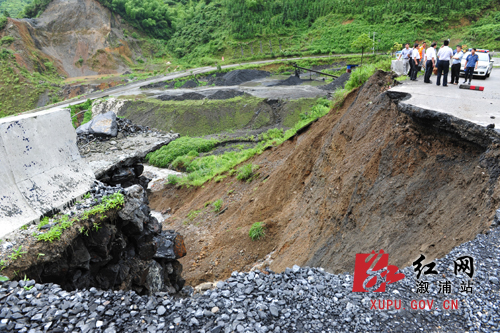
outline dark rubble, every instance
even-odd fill
[[[319,268],[311,268],[294,266],[279,274],[258,271],[247,273],[234,272],[229,279],[217,283],[217,288],[189,297],[173,297],[165,293],[157,293],[152,296],[139,296],[132,291],[104,291],[95,289],[67,292],[54,284],[37,284],[33,281],[5,282],[0,285],[0,331],[5,332],[181,332],[413,332],[456,332],[460,331],[477,332],[494,332],[500,329],[500,297],[499,293],[500,253],[500,229],[496,228],[486,235],[480,234],[472,241],[455,248],[446,257],[436,260],[438,275],[427,275],[424,279],[430,282],[429,294],[418,295],[415,290],[415,273],[412,266],[401,270],[406,275],[405,279],[388,286],[385,293],[352,293],[353,276],[349,274],[332,275]],[[458,292],[460,282],[470,279],[465,274],[453,274],[453,261],[461,255],[471,255],[475,260],[476,271],[472,279],[473,292],[469,294]],[[372,300],[390,300],[401,300],[404,310],[370,310]],[[433,309],[410,310],[411,300],[434,300]],[[438,293],[437,282],[449,280],[453,286],[450,294]],[[443,310],[443,300],[458,300],[458,310]]]

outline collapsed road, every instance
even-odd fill
[[[266,221],[269,233],[266,240],[257,245],[272,254],[267,266],[283,273],[274,273],[265,268],[248,273],[228,272],[220,275],[228,280],[216,283],[217,288],[186,299],[176,299],[163,292],[153,292],[151,297],[139,296],[150,284],[143,286],[136,292],[89,290],[66,292],[57,284],[39,284],[32,280],[3,283],[0,288],[0,328],[9,331],[45,331],[120,332],[147,331],[274,332],[291,331],[332,332],[416,330],[427,331],[455,331],[459,330],[482,331],[498,330],[499,240],[496,192],[499,137],[495,130],[429,109],[408,106],[408,94],[383,89],[392,79],[379,71],[357,92],[350,96],[340,114],[331,114],[311,126],[310,130],[259,157],[265,182],[266,194],[258,189],[243,188],[250,196],[245,197],[237,190],[233,196],[242,196],[244,200],[229,208],[223,216],[257,216],[254,212],[264,212],[273,217]],[[293,260],[303,266],[337,267],[344,271],[351,271],[355,253],[368,253],[376,246],[390,249],[392,262],[403,268],[419,252],[431,253],[429,261],[439,256],[436,267],[441,275],[425,278],[430,282],[429,295],[417,294],[413,266],[402,269],[406,279],[388,286],[387,294],[370,293],[358,294],[351,292],[354,278],[351,274],[329,274],[324,269],[292,266]],[[464,255],[474,256],[477,266],[472,279],[452,273],[454,259]],[[370,300],[378,298],[382,301],[401,300],[403,307],[373,311]],[[241,247],[248,245],[237,236],[248,231],[235,229],[229,234],[224,230],[225,243],[238,242]],[[226,256],[221,245],[216,250],[226,258],[235,259],[233,264],[222,262],[221,266],[241,265],[236,256],[248,261],[249,253]],[[228,192],[223,183],[209,185],[199,192]],[[435,303],[414,309],[412,301],[426,298],[433,298]],[[440,281],[445,279],[453,284],[450,294],[440,293]],[[472,280],[473,294],[459,288],[460,284]],[[450,312],[444,301],[454,301],[458,308]],[[294,210],[293,196],[300,199],[301,210]],[[273,153],[286,157],[281,161],[273,160]],[[269,159],[275,170],[266,167],[264,159]],[[482,203],[471,208],[475,196]],[[215,259],[207,252],[207,260],[200,259],[201,263]],[[210,223],[216,226],[225,221],[219,219]],[[394,246],[388,236],[399,239]],[[412,199],[411,213],[406,198]],[[320,198],[328,198],[329,205],[323,203]],[[415,244],[425,238],[425,244]]]

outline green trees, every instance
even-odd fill
[[[391,56],[396,52],[402,49],[402,44],[397,42],[394,42],[394,43],[391,49],[390,48]]]
[[[363,62],[363,57],[364,51],[373,45],[373,41],[369,38],[367,34],[361,34],[360,36],[351,43],[351,47],[355,49],[360,49],[362,54],[361,61],[361,66]]]
[[[141,29],[153,37],[163,39],[168,39],[174,32],[171,15],[169,10],[169,6],[160,0],[97,0],[114,11],[118,13],[137,28]]]

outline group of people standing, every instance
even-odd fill
[[[446,39],[436,54],[437,43],[433,42],[428,49],[425,41],[419,48],[419,43],[415,43],[411,50],[407,42],[398,59],[399,60],[403,59],[404,65],[404,74],[410,76],[410,80],[417,81],[417,73],[420,72],[422,67],[425,67],[424,83],[433,83],[429,80],[434,70],[437,71],[436,85],[441,86],[441,79],[443,76],[443,88],[448,86],[448,75],[451,61],[451,80],[449,83],[457,85],[459,83],[459,79],[461,64],[464,54],[462,50],[462,46],[458,45],[455,52],[449,47],[449,41]],[[474,70],[477,70],[478,62],[478,55],[475,53],[476,49],[471,49],[471,53],[466,57],[465,72],[465,78],[464,85],[468,81],[470,86]]]

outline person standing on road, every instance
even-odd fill
[[[443,87],[447,87],[448,80],[449,64],[451,59],[453,55],[453,50],[448,46],[450,41],[446,40],[444,42],[444,46],[440,49],[437,55],[439,59],[437,78],[437,86],[440,86],[441,82],[441,75],[443,75]]]
[[[462,83],[466,84],[467,80],[468,77],[469,79],[469,84],[470,86],[471,82],[474,72],[474,70],[477,70],[478,62],[478,56],[476,53],[476,48],[472,48],[474,49],[471,49],[471,54],[468,55],[466,59],[465,72],[465,81]]]
[[[409,63],[412,49],[411,51],[410,47],[409,49],[409,45],[410,44],[406,43],[404,48],[398,58],[398,61],[402,59],[401,58],[403,59],[403,67],[404,75],[408,75],[410,67],[410,63]]]
[[[421,44],[423,45],[418,49],[420,57],[419,69],[417,70],[420,72],[422,68],[423,67],[424,67],[424,71],[426,65],[424,61],[426,49],[427,48],[426,45],[427,45],[425,41]]]
[[[418,65],[420,60],[420,56],[418,50],[419,43],[415,43],[413,48],[410,62],[411,66],[411,71],[410,80],[417,81]]]
[[[436,51],[435,49],[437,45],[435,42],[431,44],[431,47],[426,50],[425,57],[425,64],[426,66],[425,70],[424,83],[432,83],[430,80],[431,75],[436,65]]]
[[[459,83],[459,79],[461,63],[463,56],[462,47],[459,45],[457,45],[456,50],[456,52],[453,57],[451,69],[451,80],[450,84],[452,84],[456,85]]]

